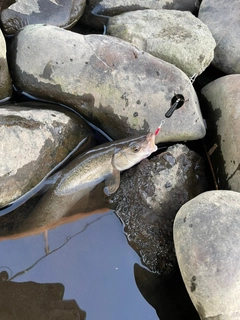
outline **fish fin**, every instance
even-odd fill
[[[113,171],[111,175],[105,179],[105,184],[104,193],[108,196],[113,193],[119,188],[120,182],[120,171],[116,170],[118,169],[113,169]]]

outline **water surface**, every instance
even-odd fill
[[[159,319],[154,308],[145,300],[136,285],[134,274],[134,267],[136,263],[141,265],[140,259],[133,249],[129,246],[123,232],[123,227],[112,210],[105,213],[94,214],[86,218],[60,226],[55,229],[48,231],[48,240],[49,252],[46,256],[44,234],[35,235],[13,240],[5,240],[0,243],[0,250],[2,269],[7,271],[10,279],[15,282],[22,282],[33,281],[39,283],[62,283],[65,289],[63,300],[74,299],[80,308],[86,311],[86,319],[90,320],[147,319],[151,320]],[[22,272],[28,268],[30,268],[27,272]]]

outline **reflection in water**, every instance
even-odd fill
[[[30,319],[45,320],[67,320],[75,320],[79,319],[82,320],[86,319],[86,313],[82,310],[79,307],[75,300],[63,300],[64,290],[64,286],[59,283],[46,283],[42,284],[33,282],[27,282],[19,283],[8,281],[2,281],[0,284],[0,319],[15,320],[26,320]]]
[[[103,320],[142,319],[157,320],[158,318],[155,311],[144,299],[136,286],[133,273],[133,263],[140,263],[140,259],[128,244],[123,232],[121,223],[112,211],[104,213],[93,214],[83,219],[62,225],[49,231],[49,245],[52,249],[49,254],[44,254],[44,242],[41,234],[13,240],[5,240],[0,243],[0,251],[2,264],[9,267],[12,271],[11,280],[24,282],[33,281],[39,283],[61,283],[65,286],[64,300],[75,299],[77,304],[86,311],[88,320],[105,319]],[[9,284],[13,281],[5,281]],[[36,315],[35,319],[40,319]]]
[[[16,283],[11,281],[18,277],[24,275],[44,259],[50,255],[55,253],[59,250],[66,246],[68,242],[85,231],[89,226],[107,215],[99,216],[90,222],[86,223],[81,230],[66,238],[64,242],[60,245],[35,261],[32,265],[17,273],[8,277],[7,272],[3,271],[0,275],[0,280],[5,282],[1,283],[0,292],[0,319],[15,320],[17,314],[17,319],[22,320],[31,319],[33,318],[41,320],[48,319],[67,319],[72,320],[81,319],[81,320],[86,318],[86,313],[79,308],[75,300],[62,301],[64,290],[64,286],[61,284],[41,284],[33,282]],[[10,268],[6,267],[7,269],[12,270]],[[107,214],[108,216],[111,212]]]
[[[71,239],[84,232],[91,224],[96,223],[96,222],[106,216],[99,216],[94,220],[88,223],[86,223],[82,230],[77,232],[71,236],[68,236],[63,243],[54,249],[50,251],[50,250],[44,255],[42,256],[35,262],[30,266],[27,268],[17,273],[9,278],[9,281],[11,281],[17,277],[23,274],[24,274],[30,270],[34,267],[42,260],[48,256],[56,252],[65,246]]]
[[[78,209],[83,212],[74,212],[52,223],[52,217],[36,216],[31,215],[31,209],[39,198],[34,198],[14,212],[0,218],[0,252],[2,265],[1,269],[11,270],[10,278],[6,277],[6,272],[2,274],[4,282],[10,284],[15,291],[16,297],[20,294],[25,296],[32,295],[25,283],[47,284],[63,284],[65,291],[58,300],[58,309],[55,303],[51,303],[57,319],[62,319],[58,315],[60,311],[64,310],[64,306],[70,305],[74,318],[71,313],[63,319],[79,319],[79,305],[87,314],[87,320],[118,320],[122,319],[155,320],[189,319],[194,320],[199,319],[190,303],[179,274],[170,279],[162,279],[141,266],[140,258],[129,245],[123,231],[123,226],[112,210],[107,209],[109,204],[106,199],[96,195],[103,189],[100,184],[91,195],[86,198],[86,203],[83,199]],[[38,314],[34,319],[45,319],[39,316],[44,314],[40,307],[35,305],[35,310]],[[49,250],[44,254],[46,244],[41,233],[47,234]],[[5,318],[6,319],[28,319],[27,315],[22,318]],[[19,287],[11,285],[24,283]],[[6,293],[0,290],[0,297]],[[68,299],[72,301],[77,300],[73,303],[67,303]],[[18,309],[20,303],[14,303]],[[91,212],[84,212],[87,207]],[[27,298],[25,305],[31,301]],[[47,319],[55,319],[53,315]],[[41,299],[33,295],[36,300]],[[0,314],[0,319],[4,319],[4,317]],[[21,283],[11,282],[16,281]]]

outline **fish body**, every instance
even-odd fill
[[[44,215],[48,221],[50,216],[54,216],[54,222],[61,217],[68,213],[71,208],[77,202],[88,192],[90,192],[96,185],[105,180],[105,185],[104,192],[108,195],[112,194],[118,189],[120,182],[120,172],[125,170],[133,166],[138,163],[143,159],[148,157],[151,153],[157,150],[155,143],[155,136],[152,132],[146,135],[134,138],[127,138],[113,142],[109,142],[95,147],[74,159],[63,169],[56,175],[56,182],[44,195],[33,211],[35,218],[38,214],[42,217]]]

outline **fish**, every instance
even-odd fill
[[[50,187],[37,204],[30,217],[36,219],[41,219],[41,224],[52,222],[54,223],[59,219],[67,214],[71,213],[71,208],[83,197],[101,182],[105,181],[104,193],[108,196],[116,192],[120,184],[120,173],[132,167],[144,159],[148,157],[158,149],[155,143],[155,133],[147,133],[149,134],[137,137],[123,139],[105,143],[92,148],[74,159],[64,168],[57,173],[54,179],[55,183]]]

